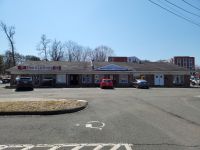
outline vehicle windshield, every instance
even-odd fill
[[[103,82],[111,83],[113,81],[111,80],[103,80]]]
[[[32,81],[32,78],[28,77],[19,77],[21,78],[17,78],[17,80],[24,81]]]
[[[140,81],[140,83],[144,83],[144,84],[148,82],[146,81]]]
[[[148,81],[143,80],[137,80],[137,82],[143,82],[144,83]]]

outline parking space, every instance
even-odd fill
[[[33,145],[36,150],[38,144],[46,143],[56,147],[56,143],[84,143],[90,144],[107,143],[124,143],[133,144],[133,149],[164,149],[168,148],[173,149],[199,149],[200,133],[200,88],[153,88],[147,89],[125,88],[106,89],[94,88],[37,88],[33,91],[17,92],[13,89],[6,89],[1,86],[0,89],[0,101],[7,101],[16,99],[21,100],[42,99],[80,99],[87,100],[89,103],[88,107],[84,110],[76,113],[50,116],[0,116],[0,145],[18,145],[22,143]],[[93,149],[98,150],[102,145],[94,145],[97,147],[81,147],[84,149]],[[126,150],[125,145],[121,145],[120,149]],[[60,147],[61,150],[66,148]],[[50,147],[50,148],[55,149],[57,148]],[[112,149],[110,147],[106,149]],[[72,148],[79,149],[74,147]]]

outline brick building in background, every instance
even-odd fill
[[[127,62],[128,60],[128,58],[126,57],[121,57],[111,56],[113,57],[108,57],[108,62]]]
[[[172,63],[179,66],[179,67],[183,67],[189,69],[192,74],[195,70],[195,57],[185,56],[174,56],[176,57],[172,58]]]
[[[134,56],[130,57],[123,57],[111,56],[109,57],[108,58],[108,62],[128,62],[137,63],[141,63],[141,60],[138,58]]]

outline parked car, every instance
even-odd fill
[[[113,89],[114,88],[113,83],[114,82],[110,79],[102,79],[100,83],[100,88],[104,89],[105,88],[109,88]]]
[[[16,91],[21,90],[33,90],[34,89],[33,86],[32,78],[30,77],[20,77],[16,78],[16,83],[17,81],[16,87]]]
[[[2,81],[3,84],[10,83],[10,78],[3,78]]]
[[[136,80],[137,81],[133,82],[133,86],[137,88],[142,88],[149,89],[149,83],[145,80],[140,79],[136,79]]]
[[[190,83],[193,85],[200,85],[200,79],[195,77],[191,77],[190,79]]]

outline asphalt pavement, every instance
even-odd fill
[[[71,149],[75,150],[100,149],[104,150],[111,149],[127,150],[131,149],[136,150],[146,150],[144,149],[161,150],[171,149],[178,150],[195,150],[200,149],[200,88],[151,88],[148,90],[144,89],[126,88],[116,88],[113,90],[109,89],[103,90],[99,88],[55,88],[57,89],[47,88],[35,89],[34,91],[16,92],[12,89],[5,89],[1,84],[0,91],[0,101],[8,101],[17,98],[27,100],[31,98],[69,99],[80,99],[87,100],[89,104],[87,108],[78,112],[59,115],[41,116],[0,116],[0,149],[8,150],[10,147],[12,150],[25,148],[34,149]]]

